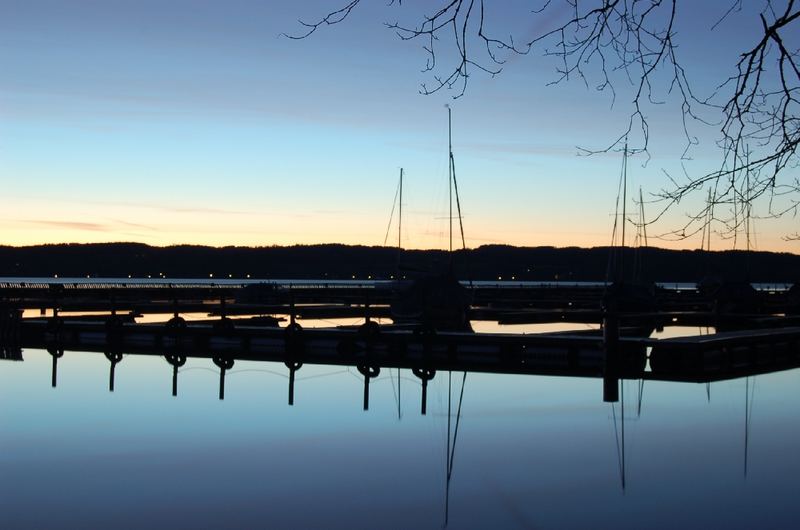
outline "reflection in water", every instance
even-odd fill
[[[463,372],[460,391],[458,400],[455,424],[455,428],[452,432],[452,442],[451,439],[452,397],[452,372],[448,372],[448,398],[447,421],[447,437],[446,460],[446,481],[445,504],[445,518],[444,525],[446,528],[449,523],[450,487],[453,470],[455,451],[461,417],[461,413],[467,372]]]
[[[642,378],[639,379],[638,388],[637,411],[637,418],[641,417],[643,399],[644,391],[644,382],[646,381]]]
[[[115,372],[116,366],[122,359],[122,354],[117,352],[105,352],[105,357],[109,360],[110,364],[109,375],[109,391],[112,392],[114,391],[115,376]]]
[[[616,403],[612,402],[611,405],[617,454],[617,459],[622,490],[624,491],[626,487],[625,450],[625,410],[624,387],[624,381],[619,381],[620,391],[620,423],[618,427],[617,422]]]
[[[294,399],[295,377],[296,371],[302,367],[302,363],[295,361],[288,361],[285,363],[289,371],[288,399],[288,405],[294,405]]]
[[[213,358],[214,364],[220,369],[219,388],[219,399],[222,400],[224,399],[225,391],[225,378],[226,372],[232,368],[234,364],[234,360],[230,358],[217,356]]]
[[[51,383],[52,388],[56,388],[57,384],[57,366],[59,358],[63,357],[64,353],[64,348],[48,348],[48,352],[49,352],[52,358]]]
[[[177,396],[178,380],[178,372],[179,368],[183,366],[186,362],[186,357],[181,355],[173,354],[167,354],[165,357],[167,361],[172,367],[172,396]]]
[[[370,379],[376,378],[380,373],[380,367],[362,364],[357,366],[358,371],[364,376],[363,406],[363,410],[369,410],[369,387]]]
[[[618,379],[619,403],[602,404],[597,379],[471,373],[426,367],[404,368],[366,363],[335,371],[297,360],[280,365],[217,355],[197,359],[185,352],[147,355],[126,352],[125,359],[116,351],[69,352],[53,347],[46,352],[26,349],[24,362],[0,362],[2,402],[16,404],[3,410],[3,446],[0,470],[8,479],[0,492],[5,503],[5,528],[60,526],[34,509],[44,483],[63,492],[52,508],[64,526],[107,526],[123,515],[131,526],[323,527],[338,526],[373,528],[392,514],[385,527],[441,527],[465,528],[514,527],[525,521],[538,527],[651,526],[654,520],[668,527],[782,527],[800,515],[791,494],[800,486],[800,468],[791,450],[800,442],[796,399],[788,399],[800,376],[797,370],[762,376],[770,382],[759,386],[759,426],[771,435],[750,440],[755,384],[753,377],[715,383],[715,401],[702,400],[702,386],[636,377],[637,389]],[[303,367],[300,407],[277,406],[286,396],[285,378],[279,385],[264,384],[257,372],[273,371],[277,365],[289,382],[289,405],[294,404],[296,372]],[[177,501],[197,507],[179,521],[155,520]],[[51,368],[53,386],[59,369],[63,372],[58,392],[41,395],[42,377]],[[744,435],[744,487],[741,471],[741,405],[741,388],[745,388]],[[172,371],[172,396],[181,375],[181,399],[168,398],[166,371]],[[221,514],[204,507],[221,501],[237,508]],[[107,499],[115,491],[115,511],[106,513],[98,499]],[[402,413],[404,405],[418,407],[423,415]],[[421,395],[407,390],[409,380],[419,383]],[[464,403],[467,378],[471,379],[469,406]],[[76,503],[91,507],[80,513],[69,508]],[[625,403],[635,394],[636,414]],[[643,415],[644,383],[647,387],[647,412]],[[90,391],[95,381],[103,385],[102,393]],[[443,480],[439,478],[442,451],[445,455]],[[163,379],[164,392],[150,386]],[[267,511],[261,499],[274,499]],[[43,418],[42,426],[28,418]],[[47,445],[55,437],[59,447]]]
[[[397,407],[397,416],[398,420],[402,420],[401,399],[401,383],[400,370],[398,367],[396,370],[396,386],[395,383],[395,379],[390,376],[390,380],[392,384],[393,396],[394,394]]]
[[[428,368],[418,368],[416,367],[412,369],[412,373],[421,380],[421,386],[422,390],[421,397],[421,414],[426,416],[427,410],[427,396],[428,382],[434,378],[436,371]]]
[[[744,427],[744,443],[743,474],[747,478],[748,466],[749,443],[750,427],[750,423],[752,416],[752,406],[755,389],[755,376],[751,386],[750,377],[745,377],[745,404]]]

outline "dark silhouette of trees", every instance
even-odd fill
[[[105,243],[101,244],[67,244],[20,247],[0,246],[0,277],[25,277],[92,278],[131,278],[143,279],[206,278],[211,281],[268,278],[274,279],[359,280],[426,277],[426,267],[440,271],[436,265],[450,262],[448,252],[441,250],[405,250],[399,264],[396,248],[337,245],[300,245],[285,247],[211,247],[186,245],[167,247],[154,247],[137,243]],[[521,281],[525,280],[602,281],[606,278],[609,247],[582,248],[518,247],[499,245],[486,245],[477,248],[457,251],[454,273],[461,279]],[[741,280],[746,271],[748,280],[756,282],[793,282],[800,267],[800,255],[783,253],[731,251],[709,252],[697,250],[681,251],[652,248],[627,248],[625,259],[631,264],[635,258],[646,264],[647,276],[656,282],[697,281],[708,275]]]
[[[699,5],[689,0],[540,0],[532,3],[527,14],[541,30],[522,41],[507,33],[500,16],[507,4],[485,0],[441,0],[430,3],[430,15],[413,8],[412,23],[384,22],[402,41],[420,41],[427,58],[423,70],[428,81],[421,84],[422,95],[453,89],[455,98],[463,96],[473,73],[497,76],[510,56],[538,53],[556,60],[554,84],[576,79],[616,99],[621,91],[631,98],[628,124],[611,141],[599,147],[585,149],[585,154],[618,150],[628,142],[628,152],[648,155],[650,131],[645,107],[669,101],[680,108],[686,145],[683,157],[688,160],[699,141],[693,130],[704,125],[715,127],[720,161],[715,170],[699,174],[668,175],[668,184],[650,196],[661,208],[651,223],[688,196],[699,192],[707,199],[702,207],[691,210],[686,224],[667,234],[682,239],[709,229],[712,221],[722,236],[748,229],[755,202],[765,205],[760,217],[796,216],[800,202],[800,180],[797,176],[800,120],[797,113],[800,95],[800,6],[793,0],[720,0],[718,21],[709,28],[708,40],[715,39],[715,31],[727,24],[758,23],[756,40],[731,42],[731,48],[742,51],[728,78],[722,79],[709,94],[696,93],[682,64],[693,50],[679,48],[678,9],[693,10]],[[314,21],[300,21],[303,30],[289,38],[305,39],[324,26],[341,24],[362,1],[353,0]],[[401,0],[387,2],[393,15],[405,14]]]

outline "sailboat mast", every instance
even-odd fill
[[[626,230],[626,224],[627,180],[627,142],[624,147],[623,160],[623,193],[622,216],[622,235],[621,246],[624,250],[625,246],[626,238],[625,234]]]
[[[452,197],[453,193],[453,163],[452,140],[452,126],[451,109],[449,105],[447,105],[448,113],[448,138],[449,150],[448,173],[449,201],[449,251],[452,255],[453,245],[453,211],[452,213],[453,203]]]
[[[403,176],[403,168],[400,168],[399,196],[399,200],[398,205],[399,209],[398,224],[398,249],[402,249],[401,240],[402,218],[402,214]]]
[[[640,185],[639,191],[640,213],[640,220],[641,224],[644,243],[644,247],[648,246],[647,230],[646,225],[644,206],[643,200],[642,189]]]
[[[620,281],[624,281],[625,257],[626,229],[626,213],[627,191],[627,140],[624,145],[623,158],[623,166],[622,170],[623,186],[622,223],[621,245],[620,266],[620,270],[619,277]]]

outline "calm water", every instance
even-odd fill
[[[68,352],[59,360],[57,389],[50,386],[51,356],[45,351],[26,349],[23,362],[0,361],[0,528],[178,527],[183,528],[443,528],[447,510],[450,528],[678,528],[792,528],[800,517],[796,494],[800,489],[800,371],[794,370],[709,385],[624,381],[624,489],[622,471],[622,408],[602,401],[602,380],[527,376],[470,374],[466,377],[447,502],[448,374],[439,372],[429,386],[428,415],[420,415],[420,382],[408,371],[398,371],[384,369],[371,385],[370,410],[362,411],[363,379],[354,368],[307,365],[297,372],[295,406],[287,406],[287,369],[281,364],[237,361],[227,377],[225,401],[217,399],[219,371],[209,360],[190,359],[179,374],[179,397],[171,397],[171,368],[163,358],[128,355],[117,365],[115,393],[108,392],[108,361],[99,353]],[[451,446],[463,373],[452,373]]]

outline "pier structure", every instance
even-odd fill
[[[597,328],[559,332],[523,333],[479,333],[443,330],[410,324],[380,323],[378,319],[391,319],[391,302],[402,282],[265,282],[253,283],[192,281],[174,282],[86,281],[72,282],[0,282],[2,359],[22,360],[22,348],[44,348],[53,355],[52,386],[57,384],[57,364],[67,350],[104,352],[110,363],[109,390],[114,390],[114,374],[123,353],[164,356],[172,368],[173,394],[177,394],[177,372],[189,357],[209,358],[220,371],[219,396],[224,399],[226,374],[238,360],[280,362],[289,369],[289,403],[294,401],[294,375],[305,364],[353,365],[364,378],[364,408],[369,408],[369,384],[384,368],[409,369],[419,378],[424,396],[428,382],[440,371],[480,372],[602,378],[604,401],[616,401],[619,380],[628,379],[703,382],[796,367],[800,350],[800,320],[793,314],[790,290],[759,291],[757,312],[718,312],[699,290],[663,289],[655,307],[644,311],[625,311],[602,303],[602,285],[518,285],[480,284],[473,287],[469,317],[501,323],[538,323],[571,322],[598,324]],[[653,337],[653,330],[672,325],[713,326],[714,334],[661,339]],[[361,324],[317,328],[302,326],[305,319],[356,318]],[[137,322],[144,314],[163,314],[162,322]],[[201,313],[202,320],[187,321],[182,314]]]
[[[35,281],[0,281],[0,301],[9,307],[37,311],[42,314],[104,312],[129,320],[138,315],[153,313],[204,313],[216,317],[282,315],[303,319],[370,318],[392,318],[391,305],[399,293],[411,284],[407,281],[370,280],[366,281],[299,280],[240,281],[180,280],[113,280],[79,279],[74,280],[43,279]],[[651,325],[655,328],[671,325],[711,326],[725,330],[778,327],[800,324],[800,297],[795,289],[774,287],[751,291],[742,303],[732,303],[729,295],[698,286],[665,285],[654,287],[647,309],[619,310],[621,327]],[[468,318],[472,321],[494,321],[500,324],[528,324],[562,322],[600,324],[603,319],[603,297],[608,287],[601,282],[568,283],[536,282],[470,282]]]
[[[115,371],[123,353],[164,357],[172,368],[173,394],[177,395],[177,373],[187,358],[207,358],[220,369],[219,398],[224,398],[226,372],[238,361],[282,362],[289,371],[289,404],[294,402],[294,374],[306,364],[354,366],[364,377],[364,409],[369,408],[369,382],[384,369],[408,369],[419,378],[423,391],[422,410],[424,414],[426,385],[438,372],[473,372],[596,378],[603,380],[604,401],[618,401],[616,389],[621,379],[674,381],[702,383],[800,367],[800,327],[720,333],[709,335],[659,339],[640,337],[620,337],[611,344],[602,336],[568,332],[524,334],[445,332],[419,332],[407,330],[380,330],[368,334],[358,328],[311,328],[238,325],[230,328],[221,328],[209,322],[192,322],[178,328],[167,323],[146,324],[124,323],[111,329],[104,321],[65,321],[55,330],[46,319],[25,319],[21,324],[17,355],[8,358],[22,360],[22,347],[46,349],[53,356],[52,385],[56,387],[58,363],[66,351],[94,351],[104,354],[110,363],[109,388],[113,392]]]

